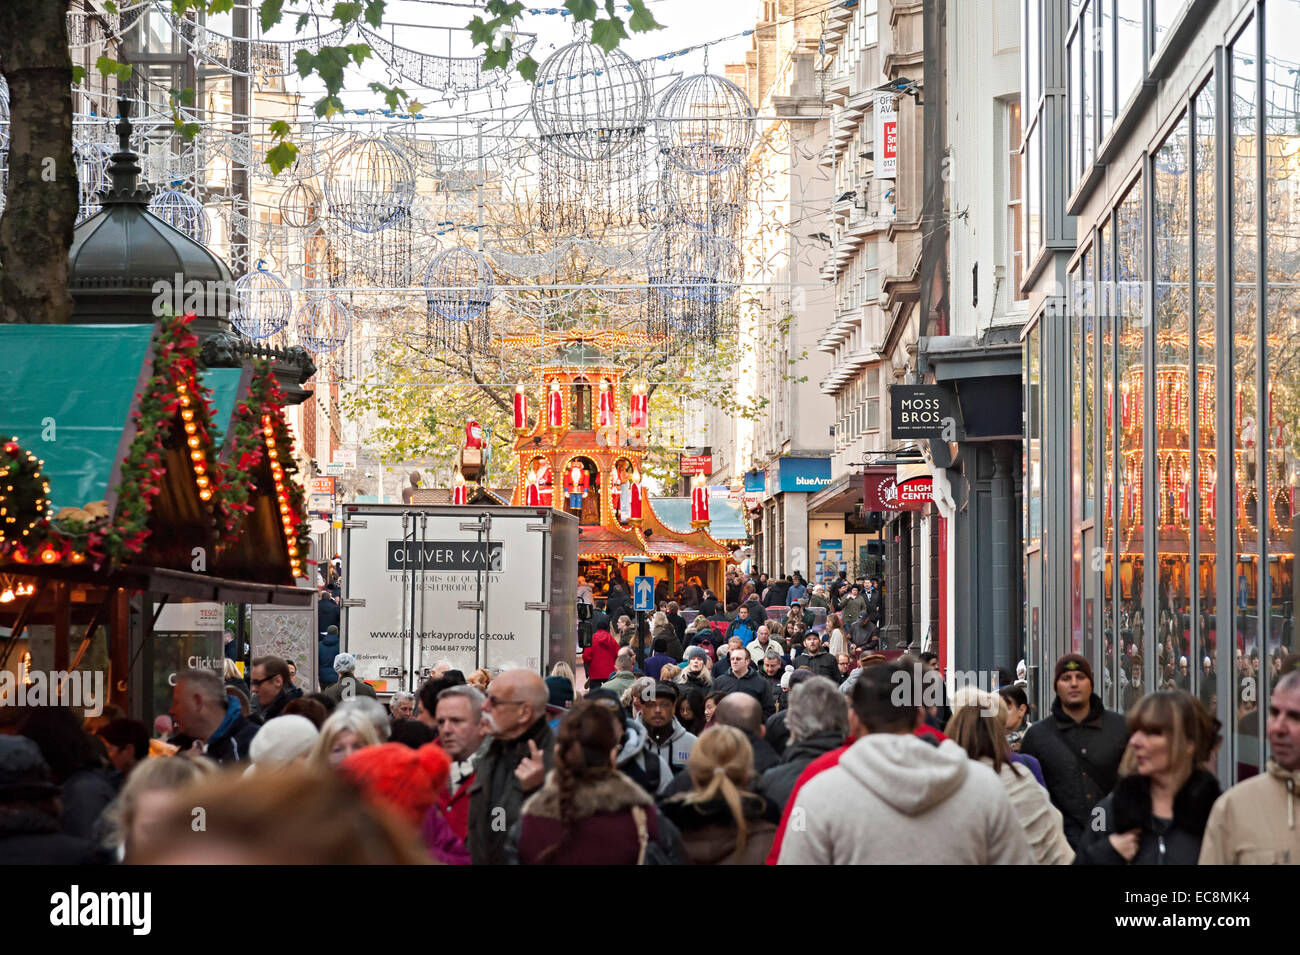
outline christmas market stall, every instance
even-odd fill
[[[26,684],[35,673],[103,673],[108,700],[144,720],[168,709],[172,674],[189,666],[222,667],[222,621],[209,619],[226,602],[310,607],[313,593],[304,580],[309,532],[280,390],[268,362],[253,362],[238,368],[202,368],[191,316],[165,316],[153,324],[0,325],[0,345],[8,369],[0,384],[0,679],[6,670]]]

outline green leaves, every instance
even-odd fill
[[[662,25],[658,23],[647,7],[645,0],[629,0],[628,6],[632,7],[632,14],[628,23],[630,29],[634,32],[650,32],[662,29]]]
[[[383,18],[386,6],[385,0],[367,0],[365,12],[365,21],[374,28],[379,29],[383,24]]]
[[[281,20],[284,0],[262,0],[259,12],[259,21],[263,32],[268,31]],[[299,18],[298,30],[301,30],[305,16]]]
[[[386,104],[392,111],[398,111],[402,109],[402,105],[409,97],[405,91],[397,87],[390,87],[378,82],[371,82],[367,87],[372,91],[383,96]]]
[[[616,17],[611,19],[596,20],[593,24],[591,34],[592,42],[608,53],[617,48],[622,40],[627,39],[628,35],[621,19]]]
[[[208,8],[207,12],[211,14],[229,13],[233,8],[234,0],[209,0]]]
[[[597,13],[597,5],[595,0],[566,0],[565,8],[571,12],[576,20],[583,21],[594,20]]]
[[[535,82],[539,64],[530,55],[526,55],[517,63],[517,70],[521,77],[531,83]]]
[[[361,17],[363,10],[363,2],[336,2],[329,16],[342,26],[346,26],[357,21]]]
[[[265,160],[272,173],[277,175],[295,162],[299,152],[298,148],[293,143],[285,141],[278,144],[267,151]]]
[[[75,86],[81,83],[86,79],[87,73],[84,67],[77,66],[73,66],[72,70],[73,74],[72,81]]]
[[[124,64],[106,56],[100,56],[96,61],[96,70],[102,75],[109,77],[115,77],[121,82],[128,82],[131,78],[133,69],[130,64]]]

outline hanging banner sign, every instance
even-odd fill
[[[934,438],[942,439],[945,429],[952,417],[949,405],[950,392],[942,385],[891,385],[889,389],[890,399],[890,436],[894,439],[911,439]]]
[[[331,476],[325,477],[315,477],[310,479],[309,493],[316,495],[333,495],[335,491],[335,478]]]
[[[332,463],[341,464],[347,467],[356,467],[356,453],[355,449],[337,449],[333,454],[332,459]]]
[[[898,126],[895,94],[879,90],[876,94],[874,103],[875,141],[874,180],[894,180],[897,176],[898,144]]]
[[[905,476],[901,483],[899,471],[892,468],[868,468],[864,476],[864,506],[867,511],[876,511],[888,514],[901,511],[920,510],[932,500],[932,479],[928,474],[924,476]]]

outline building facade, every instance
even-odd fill
[[[1263,729],[1270,688],[1294,649],[1296,489],[1300,479],[1300,407],[1294,351],[1300,306],[1293,279],[1300,258],[1300,121],[1293,42],[1300,23],[1298,0],[1170,0],[1116,6],[1111,0],[1027,0],[1041,58],[1025,57],[1027,90],[1060,104],[1055,152],[1027,149],[1027,193],[1042,203],[1044,232],[1055,215],[1071,216],[1076,224],[1072,247],[1051,250],[1065,273],[1050,294],[1043,276],[1026,276],[1034,313],[1024,339],[1027,412],[1027,489],[1026,573],[1028,613],[1044,622],[1034,654],[1045,669],[1057,653],[1075,649],[1091,657],[1105,705],[1125,710],[1145,692],[1178,687],[1196,693],[1225,726],[1218,770],[1225,784],[1258,772],[1268,754]],[[1050,702],[1051,688],[1039,680],[1039,703]],[[1027,222],[1031,250],[1038,237]]]

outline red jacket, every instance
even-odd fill
[[[791,811],[802,786],[819,773],[837,765],[841,757],[856,740],[850,740],[848,743],[817,758],[807,766],[794,785],[787,802],[770,851],[766,860],[766,865],[776,865]],[[914,732],[918,736],[931,736],[938,742],[942,742],[948,738],[941,732],[924,724]]]
[[[608,630],[599,630],[593,636],[592,645],[583,650],[582,658],[587,671],[588,679],[605,680],[614,671],[617,654],[620,648],[617,641]]]
[[[444,791],[439,797],[439,806],[445,819],[457,836],[464,842],[467,838],[469,806],[469,790],[473,783],[476,774],[470,773],[454,791]]]

